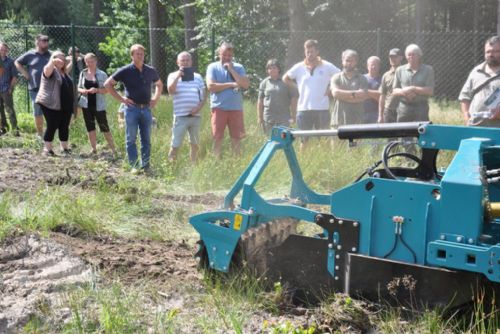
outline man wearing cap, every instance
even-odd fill
[[[357,71],[358,53],[353,50],[348,49],[342,52],[342,64],[343,68],[342,72],[333,75],[330,85],[332,94],[335,99],[332,122],[333,127],[352,124],[359,124],[363,123],[364,115],[364,106],[363,102],[368,98],[368,82],[365,76],[364,76]]]
[[[500,91],[500,36],[493,36],[486,41],[484,55],[485,61],[474,68],[470,73],[460,93],[459,98],[465,123],[468,125],[494,127],[500,127],[500,106],[498,102]]]
[[[48,64],[51,54],[49,50],[49,39],[47,35],[38,34],[35,41],[36,46],[35,49],[26,52],[15,60],[15,65],[18,70],[28,82],[29,93],[33,106],[36,130],[39,137],[42,141],[44,120],[42,111],[39,105],[35,103],[36,96],[37,96],[40,84],[42,72],[45,65]]]
[[[399,102],[399,98],[393,95],[393,85],[396,69],[400,66],[403,56],[402,51],[397,48],[392,48],[389,53],[389,60],[391,68],[382,76],[381,83],[379,90],[380,94],[378,108],[379,112],[378,117],[378,123],[391,123],[397,121],[397,109]]]
[[[396,71],[393,87],[393,95],[400,97],[400,102],[397,109],[397,122],[429,121],[429,106],[428,99],[433,95],[434,85],[434,71],[431,66],[422,63],[422,59],[423,53],[419,46],[415,44],[409,44],[405,50],[405,54],[408,64],[399,67]]]

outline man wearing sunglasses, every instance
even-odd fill
[[[39,105],[34,102],[36,98],[39,89],[43,68],[49,61],[51,54],[49,50],[49,38],[45,35],[40,34],[36,36],[35,43],[35,49],[28,51],[16,59],[15,64],[17,69],[28,82],[29,95],[32,101],[36,128],[39,138],[42,138],[43,134],[43,126],[44,122],[42,110]]]

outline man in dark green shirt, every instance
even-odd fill
[[[363,103],[368,97],[368,82],[366,78],[357,71],[358,55],[356,51],[347,49],[342,54],[342,64],[343,68],[342,72],[336,74],[332,77],[330,86],[332,94],[335,100],[332,122],[332,126],[336,127],[342,125],[355,124],[359,124],[363,123],[364,111],[364,107]]]

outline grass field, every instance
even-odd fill
[[[187,331],[194,333],[245,333],[258,327],[264,333],[321,333],[330,330],[338,332],[361,332],[364,327],[383,333],[450,333],[457,332],[480,333],[496,333],[500,320],[495,308],[490,313],[479,300],[472,312],[464,316],[437,310],[408,312],[397,308],[380,307],[375,311],[364,311],[363,305],[344,296],[333,297],[314,310],[315,316],[331,326],[321,329],[315,324],[305,325],[302,318],[283,310],[283,292],[278,285],[273,291],[265,291],[259,281],[244,275],[226,280],[200,280],[199,284],[183,284],[182,277],[160,285],[144,280],[131,285],[123,282],[118,278],[104,283],[97,280],[74,289],[69,289],[61,303],[71,311],[71,317],[63,322],[51,322],[52,312],[41,304],[37,313],[23,328],[25,333],[178,333]],[[157,240],[163,242],[182,242],[193,246],[198,237],[187,222],[189,215],[205,211],[206,205],[194,202],[166,201],[173,196],[204,196],[221,199],[266,140],[257,125],[255,104],[251,101],[245,101],[245,120],[247,135],[242,144],[243,155],[237,157],[230,154],[229,143],[226,138],[223,158],[219,160],[212,155],[209,113],[207,106],[203,110],[200,156],[199,162],[195,166],[189,161],[187,141],[183,146],[175,163],[166,160],[171,136],[172,113],[171,101],[163,96],[154,113],[157,123],[152,136],[152,176],[132,176],[124,160],[118,163],[118,171],[112,184],[98,178],[91,188],[83,189],[67,184],[56,187],[40,184],[35,193],[11,190],[0,193],[0,240],[7,240],[13,236],[36,231],[46,235],[64,226],[64,231],[78,231],[79,235],[104,238],[108,237]],[[313,140],[306,151],[298,156],[306,180],[316,191],[328,193],[351,182],[380,156],[381,146],[364,144],[352,150],[343,142],[327,140]],[[284,157],[279,155],[271,163],[258,185],[258,191],[269,196],[283,195],[289,192],[290,177]],[[23,135],[21,139],[7,136],[0,139],[0,148],[22,148],[27,150],[40,148],[35,139],[31,114],[17,111]],[[457,103],[431,103],[431,118],[434,123],[461,124],[461,116]],[[91,151],[81,116],[70,130],[70,140],[76,153]],[[109,102],[108,119],[122,158],[126,158],[123,130],[118,128],[116,118],[118,106],[113,100]],[[184,301],[179,304],[166,304],[162,297],[165,291],[177,291]],[[93,171],[106,170],[110,166],[100,161],[88,160],[83,162],[84,168]],[[445,165],[450,158],[444,155],[439,163]],[[98,140],[102,145],[105,139],[99,133]]]

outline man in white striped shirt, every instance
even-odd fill
[[[190,157],[193,162],[197,161],[197,156],[200,140],[199,136],[201,120],[200,111],[205,103],[207,98],[206,90],[203,78],[200,74],[194,72],[192,65],[192,58],[189,52],[183,51],[177,57],[177,65],[180,67],[178,71],[170,73],[167,80],[167,85],[168,93],[173,97],[173,114],[174,118],[173,123],[171,147],[167,158],[172,161],[176,159],[178,151],[187,131],[189,134],[189,139],[191,147],[190,152]]]

